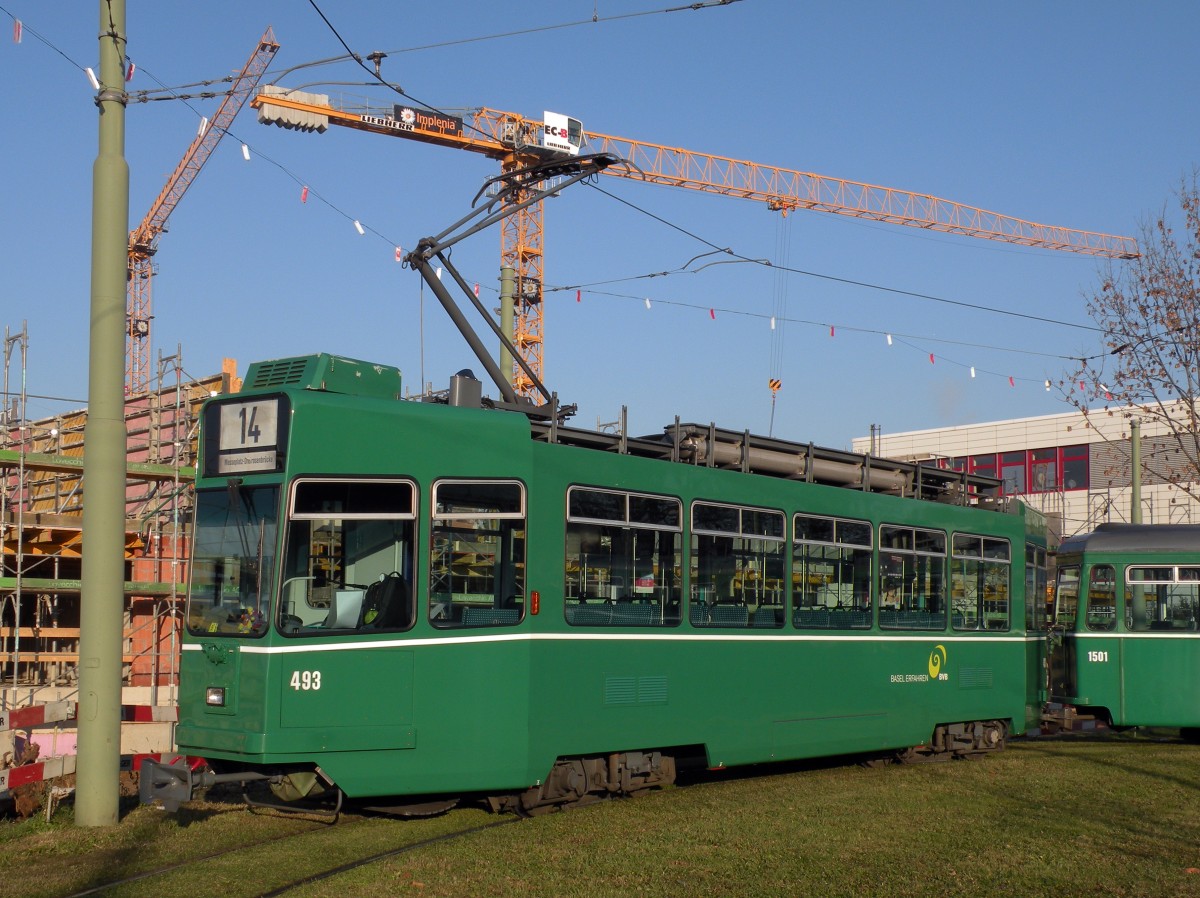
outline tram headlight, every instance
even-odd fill
[[[206,692],[206,705],[210,706],[221,707],[225,706],[225,687],[207,687]]]

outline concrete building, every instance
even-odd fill
[[[853,450],[908,461],[936,460],[940,466],[1002,478],[1006,494],[1020,495],[1025,502],[1061,523],[1061,536],[1087,532],[1104,522],[1131,521],[1132,467],[1131,425],[1138,421],[1141,449],[1141,520],[1145,523],[1200,523],[1200,503],[1171,481],[1175,478],[1195,484],[1199,475],[1156,411],[1124,408],[1101,408],[1086,416],[1078,412],[891,434],[875,434],[853,440]]]

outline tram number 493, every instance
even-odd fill
[[[1090,662],[1098,662],[1105,663],[1109,661],[1109,651],[1087,651],[1087,660]]]
[[[319,670],[309,671],[310,670],[300,671],[298,670],[293,672],[289,684],[292,689],[296,691],[313,691],[320,690],[321,686],[321,673]]]

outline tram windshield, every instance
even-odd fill
[[[273,585],[278,506],[278,486],[246,487],[232,480],[228,488],[199,490],[196,496],[196,520],[194,532],[187,619],[189,631],[196,635],[257,636],[265,632],[270,610]]]

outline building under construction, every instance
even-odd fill
[[[0,709],[36,703],[77,698],[83,532],[85,409],[33,420],[27,417],[24,373],[27,333],[5,336],[4,402],[0,425]],[[221,374],[186,381],[179,355],[159,360],[157,381],[150,389],[126,398],[127,452],[123,669],[124,704],[171,705],[176,699],[178,648],[186,579],[192,484],[199,406],[208,396],[239,390],[235,362],[226,359]],[[159,742],[164,734],[142,734]]]

